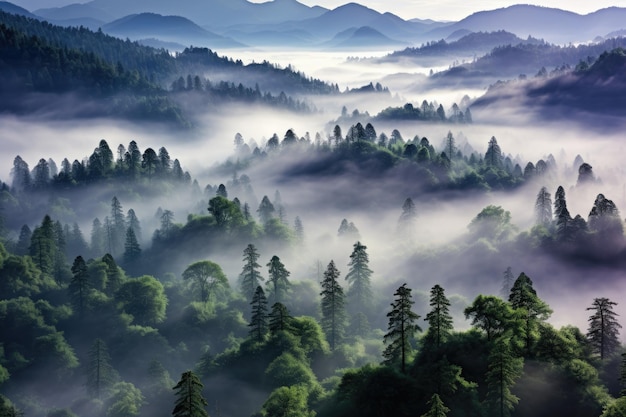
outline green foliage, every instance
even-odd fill
[[[290,283],[288,279],[290,272],[285,267],[285,266],[275,254],[267,265],[269,274],[268,276],[267,287],[271,292],[270,298],[275,302],[283,302],[290,288]]]
[[[316,377],[308,365],[295,357],[290,352],[285,352],[270,363],[265,372],[270,381],[272,387],[303,385],[310,391],[317,383]]]
[[[315,417],[315,412],[309,410],[307,404],[309,394],[305,386],[297,385],[293,386],[282,386],[273,391],[262,407],[261,414],[264,417],[280,416],[287,417]]]
[[[450,409],[446,407],[443,403],[441,399],[438,394],[433,394],[432,398],[428,403],[430,406],[430,410],[425,414],[421,417],[446,417]]]
[[[586,309],[594,312],[589,318],[589,327],[587,336],[594,352],[600,356],[600,359],[604,359],[614,353],[620,347],[619,334],[619,330],[622,326],[619,323],[616,318],[618,314],[613,311],[613,306],[618,304],[606,298],[595,298],[592,306]]]
[[[441,286],[436,285],[431,289],[430,300],[430,305],[432,309],[426,316],[425,320],[429,323],[429,327],[424,339],[424,344],[431,345],[435,348],[439,348],[441,344],[445,342],[453,329],[452,318],[449,312],[450,303],[445,295],[444,290]]]
[[[522,373],[523,359],[512,356],[510,345],[510,339],[505,336],[496,339],[489,357],[489,366],[486,378],[488,388],[486,401],[491,415],[496,416],[505,417],[509,416],[515,405],[519,402],[519,398],[511,393],[511,388]]]
[[[199,298],[201,302],[208,302],[211,296],[220,288],[229,288],[228,281],[221,268],[218,264],[210,261],[198,261],[188,266],[182,274],[183,279],[188,282],[191,289]]]
[[[478,295],[473,303],[464,310],[465,317],[472,320],[472,325],[482,330],[486,333],[487,340],[490,341],[503,334],[509,329],[514,319],[514,313],[510,306],[501,299],[494,296],[490,296]]]
[[[473,219],[468,227],[472,236],[477,238],[484,237],[492,241],[497,242],[507,240],[510,238],[515,230],[515,228],[511,223],[511,217],[510,212],[506,211],[499,206],[490,205],[486,207]]]
[[[249,299],[252,299],[257,288],[264,279],[261,275],[259,270],[260,266],[257,261],[260,255],[258,253],[256,248],[253,244],[249,244],[244,250],[243,255],[244,265],[240,277],[241,291],[244,296]]]
[[[173,417],[209,417],[205,409],[208,404],[206,400],[202,395],[203,385],[197,376],[191,371],[186,371],[181,375],[181,379],[174,387],[176,398],[175,406],[172,412]]]
[[[609,405],[605,409],[600,417],[621,417],[626,416],[626,397],[620,397]]]
[[[349,270],[345,278],[349,285],[347,293],[348,308],[353,316],[357,314],[370,311],[372,303],[371,276],[373,272],[369,267],[369,257],[366,251],[367,247],[359,242],[355,242],[352,254],[350,255]]]
[[[249,333],[250,337],[254,338],[259,343],[263,341],[268,332],[268,322],[267,299],[261,286],[258,286],[250,304],[252,305],[252,312],[250,322],[248,326],[250,327]]]
[[[35,265],[30,257],[24,256],[7,255],[0,263],[0,299],[6,299],[15,298],[23,296],[30,297],[38,295],[42,292],[57,288],[57,285],[49,275],[43,274]]]
[[[105,405],[107,409],[106,413],[106,417],[135,417],[140,415],[141,407],[144,402],[144,398],[140,390],[131,383],[127,382],[117,382],[111,389],[111,395]]]
[[[106,344],[102,339],[96,339],[90,347],[88,355],[88,360],[86,364],[86,373],[87,377],[86,386],[88,392],[91,397],[97,399],[101,399],[104,397],[108,397],[114,385],[119,378],[118,374],[110,363],[110,358]]]
[[[334,261],[331,261],[324,273],[324,278],[321,283],[322,290],[320,294],[321,298],[321,311],[322,315],[321,324],[329,342],[331,350],[334,350],[336,346],[340,344],[344,336],[346,324],[345,303],[345,296],[342,288],[338,281],[340,273],[335,266]]]
[[[124,312],[133,316],[133,321],[138,324],[143,325],[150,325],[162,322],[165,318],[166,308],[168,301],[162,284],[152,276],[145,275],[138,278],[128,280],[123,283],[116,294],[116,299]]]
[[[392,310],[386,315],[389,318],[388,331],[384,336],[384,341],[387,345],[383,353],[386,364],[399,365],[402,373],[405,373],[408,356],[412,349],[411,347],[410,340],[417,331],[421,331],[421,328],[416,323],[420,316],[412,311],[412,306],[414,303],[411,296],[411,290],[404,284],[394,292],[395,300],[391,304]]]

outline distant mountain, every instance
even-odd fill
[[[384,35],[375,29],[367,26],[357,28],[351,28],[336,35],[332,40],[324,45],[340,49],[342,48],[351,49],[370,48],[374,47],[395,48],[402,45],[406,45],[406,43],[392,39]]]
[[[106,23],[115,20],[114,16],[100,9],[87,4],[77,4],[79,3],[57,8],[48,8],[35,10],[33,13],[50,21],[59,21],[76,20],[89,18]]]
[[[309,7],[300,3],[296,0],[275,0],[260,4],[248,2],[247,0],[179,0],[175,1],[167,0],[92,0],[88,5],[102,10],[117,18],[129,15],[149,12],[164,15],[178,15],[193,20],[200,25],[213,29],[242,24],[276,24],[284,21],[317,17],[328,10],[320,7]]]
[[[577,120],[579,116],[589,115],[588,119],[593,120],[599,116],[606,116],[618,122],[623,122],[623,115],[626,110],[626,101],[622,100],[626,92],[626,51],[620,47],[609,52],[605,52],[590,66],[579,66],[576,71],[546,79],[536,79],[524,82],[503,83],[491,88],[486,95],[480,98],[473,104],[472,109],[486,109],[507,106],[509,101],[522,101],[525,106],[535,110],[537,114],[549,119],[560,118],[566,118],[570,120]],[[601,122],[595,121],[599,124],[606,122],[606,118]]]
[[[123,38],[128,38],[132,40],[136,40],[153,38],[168,42],[172,42],[187,45],[205,46],[212,48],[227,48],[240,47],[244,46],[243,44],[208,31],[202,28],[186,18],[178,16],[164,16],[153,13],[142,13],[140,14],[127,16],[121,19],[116,20],[103,26],[102,30],[108,34]]]
[[[600,35],[615,30],[622,29],[626,20],[626,8],[614,8],[602,9],[590,14],[582,15],[559,9],[528,5],[517,5],[494,10],[477,12],[454,24],[441,28],[434,29],[427,34],[431,39],[438,39],[445,38],[455,31],[462,29],[474,31],[489,31],[504,30],[514,33],[518,36],[524,38],[530,35],[534,37],[542,38],[549,42],[564,44],[571,42],[589,41]]]
[[[238,41],[249,45],[265,47],[288,47],[308,48],[318,44],[322,40],[305,30],[295,29],[287,30],[262,30],[255,32],[250,32],[239,30],[228,30],[222,34]]]
[[[308,38],[316,40],[318,46],[325,46],[328,40],[337,43],[338,39],[332,39],[338,36],[346,36],[345,31],[353,31],[357,28],[367,27],[392,40],[384,43],[388,45],[414,44],[422,34],[440,25],[434,23],[412,22],[404,20],[397,16],[390,13],[381,13],[356,3],[349,3],[312,18],[300,18],[290,21],[285,21],[278,25],[234,25],[223,32],[224,34],[253,45],[259,45],[256,41],[250,39],[250,35],[259,33],[264,35],[259,42],[263,42],[271,32],[278,33],[289,31],[297,31],[309,33]],[[241,37],[245,33],[248,37]],[[310,47],[315,45],[309,43]]]
[[[381,60],[387,61],[401,58],[448,57],[455,57],[456,59],[469,58],[483,55],[491,51],[497,46],[512,45],[516,45],[526,43],[540,43],[540,41],[533,39],[524,40],[509,32],[503,31],[498,31],[494,32],[471,32],[452,42],[446,42],[444,39],[436,42],[430,42],[418,48],[407,48],[401,51],[394,52]]]
[[[13,14],[25,16],[33,18],[37,17],[31,13],[27,10],[12,3],[3,1],[0,1],[0,11]]]

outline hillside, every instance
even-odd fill
[[[626,8],[617,8],[603,9],[587,15],[581,15],[560,9],[527,5],[515,5],[509,7],[475,13],[449,26],[430,31],[427,35],[432,39],[438,39],[446,37],[455,31],[462,29],[470,30],[475,32],[505,30],[513,33],[522,38],[530,36],[544,39],[548,42],[563,44],[571,42],[585,42],[614,30],[623,29],[626,18]]]
[[[213,33],[204,29],[187,19],[179,16],[164,16],[153,13],[140,13],[142,14],[131,15],[114,21],[107,24],[102,27],[103,31],[111,35],[121,38],[128,38],[132,40],[137,40],[155,38],[167,42],[171,42],[180,43],[186,45],[192,45],[208,47],[213,49],[220,48],[227,48],[242,47],[244,45],[231,39]]]
[[[367,26],[364,26],[359,28],[352,28],[338,34],[330,41],[324,44],[326,46],[338,49],[350,49],[373,48],[381,47],[382,48],[396,48],[406,43],[392,39],[386,36],[377,30]]]
[[[579,121],[586,121],[594,125],[593,119],[601,116],[602,123],[606,123],[604,116],[614,118],[614,122],[618,123],[626,110],[626,104],[622,98],[626,92],[626,52],[621,47],[601,54],[596,61],[590,64],[582,61],[574,71],[544,79],[536,79],[526,82],[501,83],[491,88],[486,95],[474,102],[473,108],[485,108],[500,107],[514,100],[522,99],[525,105],[541,117],[548,119],[572,119],[572,114],[585,115],[582,119],[578,116]]]

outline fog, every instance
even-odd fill
[[[428,193],[402,170],[391,171],[381,178],[359,178],[361,171],[344,171],[345,176],[317,175],[304,169],[315,163],[316,155],[304,152],[269,158],[235,174],[249,176],[258,201],[265,195],[272,199],[278,189],[286,208],[286,220],[290,225],[298,215],[305,227],[305,250],[282,250],[280,255],[294,279],[316,279],[314,269],[318,261],[325,267],[333,258],[344,276],[355,239],[337,238],[338,227],[343,219],[353,222],[360,232],[360,240],[368,247],[375,284],[388,300],[396,286],[406,281],[417,291],[427,292],[433,284],[440,283],[471,302],[478,293],[499,293],[505,268],[511,266],[516,276],[524,270],[534,281],[538,294],[555,310],[550,321],[557,326],[573,324],[586,331],[587,310],[594,297],[612,297],[618,303],[617,312],[626,317],[626,304],[616,296],[625,292],[622,272],[609,266],[573,266],[549,256],[513,258],[509,248],[498,248],[491,258],[482,260],[473,258],[467,227],[482,208],[493,204],[511,212],[512,222],[521,233],[534,225],[534,201],[542,185],[552,194],[560,184],[566,189],[569,213],[586,218],[597,194],[602,193],[624,210],[626,203],[623,162],[624,148],[622,131],[599,131],[597,126],[540,120],[519,103],[508,108],[475,110],[473,125],[430,124],[421,122],[373,122],[378,134],[398,129],[405,140],[425,136],[438,151],[449,130],[483,156],[490,138],[495,136],[504,154],[519,162],[521,167],[553,154],[558,168],[552,176],[511,191]],[[53,121],[2,116],[0,178],[9,184],[13,158],[18,154],[33,168],[40,158],[52,158],[59,166],[62,159],[87,159],[102,138],[114,149],[135,139],[141,150],[164,147],[201,186],[226,184],[235,173],[215,168],[234,154],[233,136],[239,132],[247,143],[262,145],[275,133],[281,140],[288,129],[293,129],[300,138],[308,132],[312,140],[319,131],[324,142],[332,133],[328,125],[339,116],[342,106],[374,115],[387,106],[425,100],[440,102],[447,109],[465,95],[475,98],[482,94],[482,89],[422,89],[426,68],[387,65],[367,66],[357,61],[347,62],[343,53],[330,54],[302,53],[260,50],[236,56],[247,62],[266,60],[285,66],[289,64],[311,76],[339,84],[341,90],[381,81],[392,90],[390,95],[347,95],[328,97],[308,97],[321,111],[305,115],[254,107],[225,106],[201,117],[195,130],[173,133],[154,125],[139,126],[115,120]],[[174,210],[177,222],[184,223],[188,213],[206,213],[206,209],[184,195],[164,198],[121,200],[125,210],[134,208],[144,228],[144,245],[148,245],[156,223],[153,217],[157,207]],[[205,255],[221,264],[233,286],[241,269],[242,250],[248,242],[241,242],[240,248]],[[404,199],[413,198],[419,216],[415,224],[400,238],[397,227]],[[573,163],[578,154],[591,165],[599,182],[584,188],[576,186],[578,172]],[[76,219],[87,237],[92,219],[108,215],[109,205],[101,204],[98,210]],[[187,263],[198,259],[190,257],[171,267],[178,275]],[[268,263],[273,247],[262,248],[261,265]],[[381,56],[387,52],[369,52],[362,57]],[[427,306],[415,306],[424,315]],[[345,134],[350,125],[340,125]],[[100,201],[110,201],[110,194]]]

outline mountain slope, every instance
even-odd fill
[[[33,18],[37,17],[31,13],[27,10],[12,3],[4,1],[0,1],[0,11],[6,12],[7,13],[25,16]]]
[[[359,28],[352,28],[346,31],[340,33],[332,40],[326,44],[331,47],[341,49],[345,48],[348,49],[370,48],[375,47],[396,48],[406,43],[389,38],[375,29],[367,26],[364,26]]]
[[[188,45],[192,45],[206,46],[212,48],[218,48],[241,47],[243,44],[208,31],[202,28],[186,18],[179,16],[164,16],[153,13],[142,13],[140,14],[127,16],[121,19],[116,20],[103,26],[102,30],[114,36],[136,40],[150,38],[154,38],[169,42],[174,42]]]
[[[501,83],[493,87],[473,104],[472,110],[485,110],[501,108],[520,103],[542,117],[548,119],[583,120],[596,125],[607,122],[607,118],[618,123],[623,123],[623,115],[626,110],[626,102],[622,99],[626,93],[626,51],[620,47],[609,52],[605,52],[591,65],[582,64],[574,71],[546,79],[538,78],[524,82]]]
[[[33,12],[36,15],[51,21],[62,21],[89,18],[104,22],[110,22],[116,19],[112,15],[98,8],[85,4],[77,4],[71,4],[63,7],[53,8],[38,9]]]
[[[587,15],[581,15],[559,9],[528,5],[515,5],[509,7],[475,13],[458,22],[444,28],[439,28],[429,32],[429,37],[433,39],[445,38],[456,30],[465,29],[473,31],[489,31],[504,30],[514,33],[518,36],[524,38],[528,36],[543,38],[547,41],[557,43],[565,43],[592,40],[595,36],[624,28],[626,20],[626,8],[617,8],[603,9]]]
[[[287,20],[317,17],[327,10],[319,7],[308,7],[294,0],[277,0],[260,4],[249,2],[245,0],[208,0],[201,2],[194,0],[137,0],[133,1],[121,0],[94,0],[86,4],[100,9],[118,18],[128,15],[149,12],[164,15],[178,15],[192,20],[203,26],[215,28],[240,24],[275,24]]]

